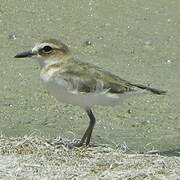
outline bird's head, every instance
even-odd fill
[[[65,59],[65,57],[69,56],[70,52],[68,47],[65,44],[58,40],[52,39],[48,39],[50,40],[44,40],[43,42],[35,44],[35,45],[31,50],[19,53],[14,57],[17,58],[23,58],[30,57],[38,59],[40,62],[40,64],[46,64],[46,62],[60,61],[64,59]]]

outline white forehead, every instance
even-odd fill
[[[58,46],[54,44],[50,43],[36,43],[34,47],[32,49],[33,52],[38,52],[38,50],[43,48],[45,46],[49,46],[54,48],[58,48]]]

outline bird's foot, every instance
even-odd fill
[[[72,141],[66,138],[58,137],[52,140],[48,140],[47,143],[55,147],[60,148],[58,147],[62,146],[66,147],[70,149],[84,147],[97,147],[97,145],[91,144],[87,144],[89,145],[84,144],[81,140],[75,139]]]
[[[59,137],[56,138],[52,140],[48,140],[47,143],[58,148],[58,147],[63,146],[67,147],[71,144],[73,143],[69,140],[70,139]]]

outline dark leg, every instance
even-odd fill
[[[92,133],[96,120],[91,110],[92,109],[86,109],[86,113],[87,113],[90,120],[89,125],[84,134],[82,138],[79,143],[78,143],[74,146],[78,147],[82,146],[85,140],[86,140],[86,146],[89,145]]]
[[[89,130],[87,136],[86,142],[86,146],[89,145],[92,133],[96,120],[95,117],[92,112],[91,109],[89,109],[86,111],[90,120],[89,127],[88,126]]]

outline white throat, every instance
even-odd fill
[[[43,60],[45,59],[38,58],[38,61],[40,65],[41,69],[50,65],[51,65],[59,63],[59,60],[53,59],[49,59]]]

